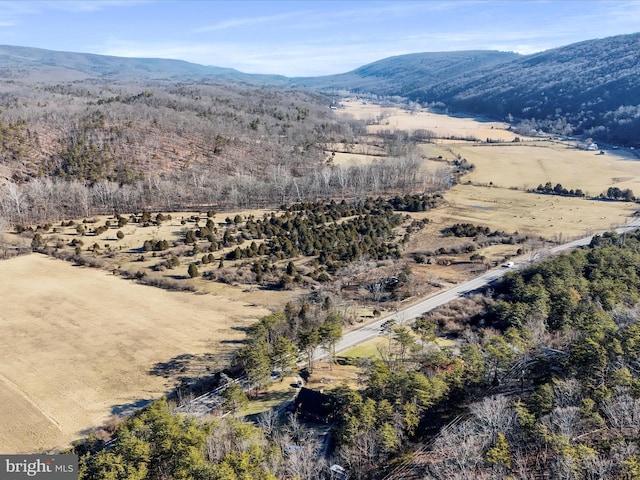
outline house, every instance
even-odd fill
[[[302,387],[299,392],[294,402],[296,413],[300,414],[305,419],[321,423],[328,423],[333,419],[335,410],[335,401],[333,397],[321,392]]]

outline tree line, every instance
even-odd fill
[[[472,327],[464,336],[477,339],[466,348],[476,348],[485,360],[483,369],[485,381],[494,385],[472,404],[464,418],[453,428],[441,431],[429,449],[429,461],[419,465],[414,461],[404,465],[409,471],[421,471],[424,478],[460,478],[470,475],[480,478],[509,477],[525,479],[543,475],[563,479],[607,478],[628,480],[640,474],[637,437],[640,426],[634,413],[640,404],[638,398],[638,305],[640,298],[640,283],[636,266],[640,258],[640,234],[635,232],[624,236],[613,233],[596,236],[589,246],[560,257],[530,266],[521,272],[508,273],[494,288],[484,313],[471,320]]]
[[[595,237],[589,246],[508,274],[484,294],[476,294],[458,302],[475,306],[454,321],[461,323],[456,349],[440,346],[436,340],[444,331],[436,310],[408,325],[389,320],[383,327],[386,343],[377,359],[361,360],[363,387],[355,390],[342,386],[332,390],[337,421],[334,426],[336,445],[329,462],[343,464],[352,479],[379,478],[382,473],[393,479],[412,474],[425,478],[505,478],[528,479],[542,475],[562,479],[608,478],[624,480],[640,475],[639,435],[640,379],[638,374],[640,281],[640,232],[622,234],[610,233]],[[308,436],[294,441],[295,417],[279,427],[265,415],[253,426],[221,419],[199,424],[181,416],[170,417],[162,400],[131,420],[115,433],[117,446],[105,451],[97,439],[90,439],[74,448],[82,455],[83,478],[191,478],[236,479],[246,475],[281,478],[284,468],[296,468],[297,479],[327,478],[326,460]],[[239,350],[237,360],[257,389],[266,383],[274,364],[283,372],[292,368],[299,354],[312,369],[314,348],[322,344],[330,353],[341,333],[342,318],[334,311],[329,297],[312,298],[288,305],[283,312],[266,316],[247,330],[247,345]],[[301,459],[281,442],[284,437],[302,453],[307,440],[314,446],[304,459],[319,466],[309,472],[288,463]],[[171,437],[176,446],[171,453],[161,449]],[[260,455],[246,448],[260,443]],[[218,455],[224,437],[225,455]]]
[[[370,195],[400,192],[408,193],[417,190],[432,192],[442,191],[448,187],[446,170],[423,172],[418,161],[400,158],[382,160],[369,165],[351,166],[327,166],[300,176],[291,176],[285,168],[268,169],[264,178],[243,175],[217,176],[212,172],[200,168],[123,184],[102,180],[92,184],[77,180],[35,179],[25,183],[8,182],[0,186],[0,216],[12,224],[29,224],[73,218],[84,218],[98,214],[110,214],[149,210],[175,211],[193,209],[227,209],[272,207],[297,201],[310,201],[327,197],[352,199]]]

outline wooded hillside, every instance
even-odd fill
[[[296,83],[326,89],[340,89],[372,93],[383,96],[401,96],[423,104],[430,104],[456,112],[469,112],[515,123],[525,121],[523,133],[530,134],[536,130],[563,135],[588,135],[598,140],[632,146],[640,146],[639,128],[640,124],[640,59],[637,54],[640,47],[640,33],[582,42],[526,56],[492,51],[448,52],[403,55],[378,61],[345,74],[311,79],[296,79]]]
[[[382,327],[389,338],[381,359],[363,361],[363,388],[357,391],[344,386],[333,389],[336,446],[328,464],[321,455],[315,469],[304,468],[321,448],[313,436],[303,431],[295,416],[278,426],[272,414],[262,415],[256,427],[225,421],[199,423],[170,415],[163,400],[128,421],[116,432],[113,447],[108,449],[95,437],[78,444],[74,450],[82,456],[82,478],[166,478],[191,478],[236,479],[248,474],[280,478],[292,470],[299,479],[330,478],[326,466],[336,461],[347,469],[350,478],[423,479],[503,478],[632,479],[640,475],[638,376],[639,329],[638,320],[640,234],[625,235],[609,234],[595,237],[590,246],[510,274],[490,291],[459,301],[455,320],[438,310],[419,319],[410,327],[389,322]],[[315,327],[316,346],[335,317],[323,304],[317,316],[295,306],[264,318],[248,330],[248,345],[238,354],[250,377],[257,375],[255,357],[258,353],[278,356],[277,342],[287,340],[286,357],[292,357],[291,344],[305,345]],[[457,339],[456,349],[439,347],[434,339],[446,332]],[[270,368],[264,368],[260,378],[268,378]],[[451,321],[461,324],[456,334]]]

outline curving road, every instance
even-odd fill
[[[589,244],[593,235],[538,252],[515,263],[510,268],[502,267],[488,271],[479,276],[438,294],[423,300],[406,308],[353,331],[346,333],[336,347],[336,352],[347,350],[359,344],[375,338],[381,335],[381,327],[387,321],[393,319],[400,323],[414,319],[467,293],[476,290],[489,284],[502,276],[509,271],[520,268],[548,256]],[[227,387],[225,385],[196,398],[177,408],[182,413],[195,416],[200,416],[222,406],[221,392]],[[640,227],[640,217],[632,222],[615,230],[620,234],[633,229]],[[328,351],[318,348],[314,355],[314,361],[328,356]],[[246,376],[232,381],[239,382],[245,391],[248,387]],[[301,362],[301,367],[306,362]]]
[[[346,333],[336,347],[336,352],[347,350],[359,344],[375,338],[381,334],[381,326],[387,321],[392,319],[399,323],[414,319],[467,293],[485,286],[499,278],[509,271],[517,269],[548,256],[557,254],[578,247],[588,245],[594,236],[589,236],[541,251],[517,262],[510,268],[502,267],[491,270],[477,277],[399,311],[358,329]],[[626,225],[615,230],[621,234],[636,228],[640,227],[640,217]],[[313,359],[324,358],[329,354],[324,350],[318,350]]]

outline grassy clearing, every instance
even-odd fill
[[[57,226],[47,236],[47,242],[66,246],[74,239],[83,240],[83,255],[94,255],[86,249],[95,243],[103,254],[94,256],[108,270],[144,270],[150,277],[189,284],[199,293],[171,292],[135,284],[110,274],[35,255],[4,261],[0,269],[0,296],[5,300],[0,311],[0,405],[0,451],[7,453],[30,452],[62,446],[118,412],[164,393],[181,378],[205,375],[216,367],[216,356],[223,357],[244,339],[243,328],[271,311],[280,309],[299,292],[263,290],[240,284],[229,285],[197,278],[186,279],[188,264],[203,255],[190,256],[186,245],[177,268],[153,272],[148,268],[162,261],[159,254],[140,250],[146,240],[166,240],[180,244],[186,228],[196,228],[192,216],[207,220],[200,212],[184,212],[156,227],[130,223],[120,228],[113,226],[100,235],[79,236],[74,227]],[[549,181],[596,195],[610,186],[630,188],[640,196],[640,172],[637,161],[621,153],[601,155],[576,150],[564,144],[523,138],[521,143],[486,144],[448,140],[420,146],[426,157],[466,158],[477,167],[445,195],[446,206],[414,217],[432,220],[425,230],[413,235],[406,249],[408,253],[461,243],[467,240],[440,237],[440,229],[463,222],[560,241],[606,230],[629,221],[637,204],[617,202],[602,202],[525,193],[524,189]],[[489,138],[512,142],[513,135],[504,124],[459,117],[455,118],[426,112],[413,113],[352,102],[345,111],[359,118],[379,118],[380,124],[369,129],[430,129],[442,136]],[[449,264],[412,265],[417,294],[426,294],[463,280],[486,265],[470,263],[470,254],[452,255]],[[344,383],[359,388],[357,367],[336,365],[330,370],[326,360],[318,363],[307,384],[308,388],[329,389]],[[516,254],[519,245],[495,245],[482,250],[487,265]],[[277,384],[250,408],[265,409],[290,395],[289,386],[280,391]],[[342,354],[351,358],[378,356],[378,340]],[[335,154],[335,163],[366,162],[379,157],[365,154],[361,152]],[[212,219],[218,224],[238,214],[262,216],[266,211],[220,213]],[[441,162],[424,162],[429,171],[447,166]],[[110,217],[98,217],[92,227],[103,225]],[[200,273],[217,268],[216,261],[201,268]],[[528,253],[540,247],[540,242],[524,246]],[[214,252],[216,260],[227,251]],[[29,245],[27,238],[14,238]],[[120,229],[125,238],[116,237]]]
[[[91,218],[89,223],[81,223],[88,231],[104,225],[108,220],[112,224],[110,228],[98,235],[91,233],[80,235],[76,232],[77,225],[63,227],[57,224],[44,236],[47,244],[51,246],[59,245],[70,252],[74,249],[69,245],[74,241],[81,241],[82,254],[90,260],[94,259],[107,270],[121,270],[130,272],[132,277],[136,272],[145,272],[147,282],[154,282],[175,285],[179,291],[181,285],[187,285],[193,290],[203,293],[218,295],[241,302],[263,305],[271,309],[282,308],[295,292],[264,290],[241,284],[232,285],[205,280],[201,277],[208,271],[216,271],[219,259],[236,246],[229,247],[213,253],[215,260],[207,265],[199,265],[199,278],[188,279],[189,264],[200,260],[207,251],[192,254],[192,247],[183,244],[186,231],[197,229],[196,218],[200,226],[205,224],[208,218],[205,213],[193,212],[172,213],[171,218],[158,225],[145,226],[141,223],[130,222],[122,227],[117,227],[117,220],[111,216],[96,216]],[[154,271],[152,267],[163,262],[165,252],[146,252],[142,249],[146,240],[156,242],[160,240],[167,240],[171,245],[176,244],[178,248],[172,248],[172,252],[178,254],[179,265],[173,268]],[[258,218],[272,211],[262,210],[248,210],[218,214],[210,218],[218,225],[225,224],[225,219],[241,215],[245,217],[252,215]],[[125,236],[119,240],[117,234],[120,230]],[[234,262],[226,261],[225,266],[232,266]],[[87,251],[98,246],[97,252]]]
[[[388,355],[389,347],[389,337],[379,337],[363,343],[346,351],[342,352],[340,356],[350,359],[364,358],[375,359],[383,359],[383,355]],[[436,344],[440,347],[455,347],[455,341],[443,338],[436,338]],[[417,344],[420,344],[420,340],[416,337]]]
[[[382,357],[380,351],[385,351],[388,347],[388,338],[380,337],[368,341],[343,352],[341,352],[341,356],[351,359],[362,358],[381,359]]]
[[[425,111],[412,112],[394,107],[384,107],[368,103],[364,105],[358,102],[344,102],[344,112],[358,119],[372,120],[377,119],[380,124],[368,126],[369,131],[374,132],[382,130],[401,130],[412,131],[418,129],[430,130],[440,137],[454,136],[459,137],[473,137],[483,141],[487,138],[504,141],[512,141],[517,135],[507,130],[508,125],[502,122],[484,121],[476,117],[451,116]]]
[[[580,150],[567,143],[544,141],[535,141],[516,144],[487,144],[481,145],[459,144],[451,148],[475,165],[476,169],[463,179],[479,185],[493,185],[508,188],[535,189],[537,185],[552,181],[553,185],[560,183],[568,189],[580,188],[589,196],[597,196],[613,185],[622,189],[629,188],[640,192],[640,172],[638,159],[621,151],[610,151],[603,156],[597,152]]]
[[[620,202],[609,202],[536,194],[505,188],[468,185],[458,185],[446,194],[447,206],[431,212],[432,228],[438,229],[459,222],[469,222],[512,233],[516,231],[523,234],[541,236],[550,240],[559,240],[580,237],[627,223],[637,207],[634,203]]]
[[[133,283],[99,270],[73,266],[69,263],[34,254],[3,261],[0,270],[0,291],[4,300],[0,315],[3,334],[0,338],[0,396],[4,406],[0,420],[0,452],[29,452],[61,446],[78,437],[89,427],[100,425],[111,416],[141,401],[159,397],[180,380],[214,371],[229,352],[237,347],[244,337],[242,329],[270,312],[266,307],[219,296],[166,291]]]
[[[252,398],[247,407],[239,411],[238,415],[243,417],[256,415],[269,410],[293,399],[298,391],[289,385],[287,385],[287,390],[278,390],[276,384],[274,384],[265,391],[259,393],[256,397]]]
[[[578,237],[610,229],[628,222],[638,206],[634,203],[590,201],[582,199],[531,194],[524,191],[549,181],[555,184],[559,183],[568,189],[581,189],[588,194],[596,196],[612,185],[621,189],[630,188],[640,196],[640,170],[637,157],[633,153],[620,150],[610,151],[603,155],[598,152],[578,150],[573,144],[520,136],[521,142],[513,143],[514,135],[503,122],[488,122],[473,117],[450,117],[424,111],[415,113],[393,108],[347,101],[344,111],[357,118],[378,120],[380,125],[369,126],[373,131],[383,129],[430,129],[440,136],[475,137],[483,141],[490,138],[506,143],[483,143],[453,140],[437,140],[435,144],[421,145],[422,154],[431,158],[442,157],[445,161],[463,157],[475,165],[475,169],[463,177],[463,183],[446,192],[448,206],[426,213],[433,223],[421,233],[422,240],[415,240],[416,244],[433,242],[441,228],[461,221],[488,226],[493,229],[538,236],[554,241]],[[426,162],[427,168],[435,169],[445,164],[436,162]]]

